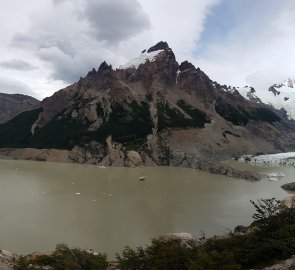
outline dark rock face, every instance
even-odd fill
[[[181,72],[192,69],[195,69],[195,66],[191,63],[187,61],[185,61],[181,63],[179,67],[179,69]]]
[[[285,184],[281,186],[284,190],[295,192],[295,182],[290,183],[286,184]]]
[[[167,42],[164,42],[162,41],[158,43],[154,46],[148,49],[148,53],[149,53],[160,50],[165,50],[169,49],[169,44],[168,46]]]
[[[75,146],[70,153],[69,158],[71,160],[76,163],[80,163],[97,164],[104,158],[107,153],[106,154],[106,149],[105,145],[95,142],[97,141],[93,141],[81,146]]]
[[[98,71],[101,71],[112,70],[112,66],[107,64],[104,60],[104,63],[103,61],[99,67]]]
[[[96,70],[94,67],[91,72],[90,70],[87,75],[87,77],[88,77],[96,75]]]
[[[256,173],[250,173],[252,172],[238,170],[231,167],[212,160],[201,159],[195,156],[184,153],[175,152],[170,154],[169,157],[170,158],[169,165],[177,167],[181,167],[199,169],[203,171],[209,172],[213,174],[218,174],[225,175],[229,177],[241,178],[253,181],[257,181],[261,179],[260,175]]]
[[[184,69],[179,75],[177,80],[179,88],[183,91],[191,95],[196,96],[199,100],[206,108],[211,109],[215,99],[217,98],[217,91],[213,86],[212,82],[208,76],[199,68],[195,69],[191,64],[187,62],[187,63],[183,64],[182,68],[189,67],[189,69]]]
[[[273,86],[269,88],[270,93],[271,91],[276,97],[276,95],[280,95],[280,91],[276,90],[274,86]]]
[[[134,81],[143,81],[145,89],[150,89],[151,85],[152,85],[153,81],[157,81],[163,85],[163,88],[167,87],[171,87],[175,85],[176,80],[176,76],[178,68],[178,64],[176,60],[175,56],[172,50],[165,50],[157,55],[157,61],[149,62],[149,61],[144,64],[139,66],[134,75]]]

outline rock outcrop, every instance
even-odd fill
[[[283,205],[289,208],[295,208],[295,196],[289,196],[285,198],[282,202]]]
[[[290,183],[286,184],[285,184],[281,186],[284,190],[295,192],[295,182]]]
[[[6,250],[1,249],[0,252],[0,270],[10,270],[14,269],[14,261],[16,257],[15,255],[14,255],[10,252]]]

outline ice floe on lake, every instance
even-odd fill
[[[245,162],[247,162],[255,164],[270,164],[283,165],[294,166],[295,168],[295,152],[289,152],[285,153],[271,154],[254,156],[250,155],[245,155],[239,158],[238,161]]]

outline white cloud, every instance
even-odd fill
[[[27,95],[34,95],[34,94],[27,85],[15,79],[6,77],[0,77],[0,92],[4,93],[13,94],[21,93]]]
[[[258,90],[265,90],[273,84],[286,80],[288,76],[295,76],[295,40],[294,36],[295,30],[295,1],[277,1],[275,5],[264,5],[265,10],[260,13],[258,17],[253,18],[248,14],[243,14],[243,10],[238,10],[241,19],[224,38],[222,42],[208,45],[203,54],[194,60],[213,80],[230,85],[240,85],[249,84],[253,86]],[[253,10],[256,10],[254,5]]]

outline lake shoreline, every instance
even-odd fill
[[[163,165],[147,160],[143,161],[138,153],[134,151],[129,151],[123,162],[112,162],[110,166],[113,167],[141,167],[168,166],[178,168],[189,168],[196,169],[210,173],[220,175],[224,175],[230,177],[243,179],[253,181],[258,181],[262,178],[257,174],[249,171],[236,169],[219,161],[210,159],[202,159],[196,156],[182,152],[175,152],[173,155],[171,154],[168,164]],[[88,162],[83,159],[74,159],[71,155],[71,151],[66,150],[52,149],[19,148],[14,149],[10,148],[0,149],[0,159],[25,160],[29,160],[45,162],[50,162],[73,163],[93,165],[104,166],[108,166],[105,161],[99,162],[92,160]]]

